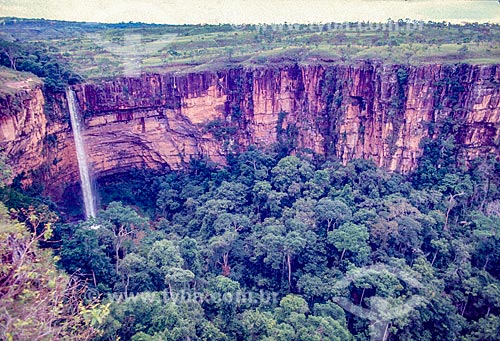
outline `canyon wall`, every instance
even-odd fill
[[[444,128],[452,126],[455,142],[460,146],[462,162],[491,153],[499,156],[500,126],[500,65],[437,65],[403,66],[361,62],[354,65],[284,65],[279,67],[243,68],[182,74],[145,74],[138,78],[121,78],[91,82],[73,86],[85,121],[86,130],[84,135],[90,162],[97,176],[108,175],[135,167],[180,169],[193,157],[205,156],[222,163],[227,152],[244,150],[249,144],[269,148],[278,143],[293,152],[314,152],[346,162],[354,158],[372,159],[377,165],[393,171],[408,172],[414,169],[422,152],[421,142],[425,138],[437,138]],[[16,113],[0,111],[0,145],[5,149],[15,174],[25,173],[27,183],[36,175],[55,187],[77,181],[78,170],[66,101],[61,95],[44,98],[39,87],[29,90],[23,90],[3,100],[0,107],[7,107],[13,100],[22,103]]]
[[[68,112],[66,107],[59,104],[66,99],[58,96],[45,97],[42,90],[42,84],[32,86],[23,86],[13,94],[4,94],[0,99],[0,148],[6,157],[6,161],[12,169],[12,179],[16,177],[25,184],[31,184],[35,179],[45,182],[51,187],[61,190],[64,184],[78,180],[75,146],[72,138]]]

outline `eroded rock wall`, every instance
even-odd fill
[[[134,167],[165,167],[176,169],[183,167],[191,157],[206,156],[221,164],[227,151],[239,151],[252,144],[267,148],[277,143],[285,144],[292,151],[305,150],[348,161],[354,158],[372,159],[377,165],[393,171],[408,172],[415,168],[422,153],[421,141],[425,138],[437,138],[444,122],[452,122],[456,142],[460,145],[463,162],[488,153],[499,155],[500,126],[500,67],[495,65],[437,65],[403,66],[361,62],[354,65],[290,65],[252,69],[240,68],[178,75],[170,74],[146,74],[138,78],[121,78],[73,86],[85,121],[84,136],[93,170],[98,175],[107,175]],[[0,143],[6,152],[15,174],[26,173],[28,182],[34,171],[54,186],[77,181],[78,173],[73,140],[65,98],[55,96],[48,107],[40,88],[22,91],[2,101],[1,106],[7,108],[12,101],[22,104],[16,113],[2,113],[0,120]]]

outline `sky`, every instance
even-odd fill
[[[384,22],[388,19],[409,19],[455,22],[490,22],[500,23],[500,0],[494,0],[207,0],[203,1],[191,0],[151,0],[147,1],[133,0],[0,0],[0,17],[11,16],[27,18],[39,18],[78,21],[105,22],[137,22],[179,24],[190,24],[205,23],[209,24],[228,23],[234,24],[251,23],[306,23],[360,21]]]

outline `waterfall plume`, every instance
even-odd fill
[[[82,128],[79,106],[76,100],[73,90],[67,88],[66,93],[70,115],[70,116],[78,162],[83,198],[85,209],[85,215],[87,219],[96,216],[96,208],[95,197],[93,191],[92,184],[84,141],[82,135]]]

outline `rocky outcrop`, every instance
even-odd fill
[[[33,87],[23,87],[13,94],[8,94],[0,99],[0,145],[9,165],[12,169],[12,178],[17,177],[25,184],[31,184],[34,179],[45,182],[52,188],[62,189],[60,185],[78,180],[75,155],[75,149],[69,125],[69,117],[65,106],[60,104],[65,102],[65,97],[54,95],[47,98],[43,93],[41,84]]]
[[[421,141],[425,138],[437,138],[445,127],[452,127],[455,140],[461,147],[460,159],[466,161],[492,152],[499,156],[500,94],[500,67],[493,65],[437,65],[403,66],[364,62],[353,65],[297,65],[252,69],[238,68],[219,71],[184,74],[146,74],[138,78],[123,78],[99,81],[73,86],[84,117],[86,129],[84,136],[93,170],[99,175],[107,175],[133,167],[167,167],[177,169],[183,167],[191,157],[206,156],[217,162],[224,162],[224,156],[231,151],[240,151],[251,144],[266,148],[279,143],[292,152],[313,152],[336,158],[346,162],[354,158],[372,159],[377,165],[393,171],[408,172],[415,168],[422,153]],[[3,115],[0,119],[0,141],[17,173],[43,169],[43,176],[60,184],[78,180],[76,160],[64,97],[53,99],[51,120],[47,118],[40,88],[15,95],[22,99],[22,108],[16,115]]]
[[[0,140],[2,143],[3,151],[7,154],[9,163],[15,167],[15,173],[27,173],[31,170],[37,169],[43,166],[46,160],[41,156],[44,152],[44,144],[47,134],[47,120],[44,110],[44,98],[40,87],[36,87],[32,89],[23,89],[12,95],[6,96],[0,101]]]

